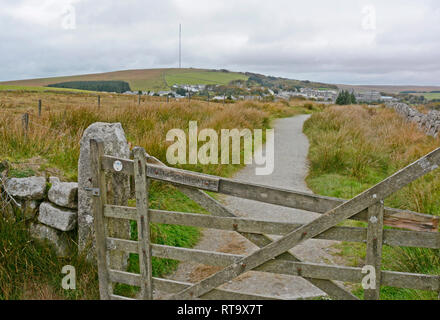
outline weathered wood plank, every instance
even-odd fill
[[[177,186],[178,189],[200,205],[216,216],[227,217],[236,217],[234,213],[215,199],[210,196],[203,191],[182,186]],[[326,280],[307,278],[303,278],[319,288],[333,299],[346,300],[357,300],[359,299],[345,288],[332,280]],[[263,247],[272,242],[272,239],[266,235],[243,233],[241,232],[240,234],[259,247]],[[276,259],[285,259],[289,261],[302,261],[291,252],[287,252]],[[149,160],[154,161],[158,164],[162,164],[156,158],[149,158]]]
[[[150,221],[154,223],[191,226],[232,231],[236,231],[243,234],[261,234],[284,235],[305,224],[272,222],[247,218],[236,218],[211,216],[202,214],[175,212],[150,209]],[[384,230],[384,243],[391,246],[417,247],[426,248],[440,248],[440,233],[408,231],[400,230]],[[318,239],[353,242],[366,242],[367,238],[367,229],[356,227],[333,227],[314,238]],[[106,217],[132,220],[136,218],[136,209],[128,207],[106,206],[104,210]]]
[[[254,269],[269,260],[274,258],[295,246],[314,237],[371,206],[380,199],[383,199],[424,175],[438,168],[440,161],[440,148],[422,158],[349,201],[319,217],[310,223],[299,228],[278,240],[259,250],[236,263],[229,266],[206,279],[172,296],[172,299],[189,299],[200,296],[212,290],[222,284],[231,280],[247,271]]]
[[[200,190],[180,185],[175,185],[178,189],[190,198],[206,209],[214,215],[228,217],[236,217],[233,213],[219,202],[204,192]],[[335,299],[350,300],[357,300],[358,298],[352,294],[346,289],[340,285],[330,280],[310,279],[305,279],[325,292],[331,297]],[[262,248],[262,243],[267,243],[272,241],[268,236],[244,233],[240,233],[251,241]],[[152,156],[146,155],[148,162],[162,166],[166,166],[161,162]],[[300,261],[294,254],[289,252],[284,254],[284,258],[289,260]]]
[[[153,245],[153,255],[156,257],[181,261],[190,262],[194,262],[214,266],[226,266],[231,264],[237,261],[243,257],[238,255],[216,252],[193,249],[172,247],[163,245]]]
[[[291,261],[276,259],[268,262],[253,270],[257,271],[282,274],[312,278],[316,280],[336,280],[345,282],[360,283],[365,276],[362,272],[362,268],[329,265]],[[195,261],[202,264],[217,266],[226,266],[246,257],[242,255],[237,255],[183,248],[178,248],[160,245],[152,245],[153,256],[163,258],[175,259],[181,261]],[[381,271],[378,275],[385,275],[385,279],[382,279],[382,285],[413,289],[428,290],[436,291],[440,289],[440,276],[404,273],[389,271]],[[108,238],[108,245],[109,249],[127,249],[128,252],[137,253],[137,242],[133,241]],[[163,290],[161,291],[173,292],[177,291],[183,287],[174,287],[173,289]]]
[[[211,300],[215,299],[228,300],[279,300],[278,298],[253,294],[248,294],[222,289],[216,289],[208,294],[201,297],[201,299],[207,299]],[[188,283],[159,278],[153,278],[153,283],[154,291],[159,291],[167,293],[172,293],[189,287],[193,284]],[[141,282],[141,276],[137,274],[114,270],[110,270],[110,277],[113,282],[125,284],[137,287],[139,287]],[[113,297],[125,300],[130,298],[121,297],[113,295]]]
[[[137,209],[134,207],[118,206],[110,205],[106,205],[104,211],[105,217],[110,218],[118,219],[122,219],[134,221],[137,221]]]
[[[440,217],[426,214],[419,213],[407,210],[398,209],[392,208],[384,208],[384,225],[391,227],[410,230],[414,231],[431,232],[438,232],[440,220]],[[355,216],[353,220],[363,221],[367,221],[368,212],[364,211]]]
[[[138,241],[119,239],[108,237],[107,240],[107,246],[108,250],[120,250],[129,253],[138,253],[139,251]]]
[[[347,200],[322,196],[274,187],[271,187],[201,174],[188,171],[165,167],[156,159],[151,157],[156,164],[149,170],[148,175],[151,178],[173,183],[177,186],[186,186],[189,188],[197,188],[209,191],[215,191],[229,195],[276,205],[294,208],[323,214],[345,202]],[[440,218],[435,216],[418,213],[404,210],[389,208],[385,208],[384,217],[384,224],[387,226],[417,231],[428,231],[437,232],[439,226]],[[104,169],[113,171],[113,165],[115,161],[120,161],[123,165],[122,173],[134,175],[132,160],[122,159],[109,156],[104,156],[102,163]],[[366,211],[358,214],[350,219],[366,222],[368,213]],[[198,201],[203,201],[203,195],[193,192],[192,197],[198,197]],[[153,168],[160,168],[163,170],[158,170],[156,175]],[[191,178],[197,182],[197,186],[192,184]],[[169,173],[168,179],[163,178]],[[150,175],[150,171],[154,172]],[[181,175],[185,175],[183,179]],[[208,188],[205,184],[208,183]]]
[[[159,210],[151,210],[152,218],[152,222],[156,223],[174,225],[195,226],[195,227],[216,229],[234,231],[248,233],[283,235],[303,225],[301,224],[277,222],[273,221],[271,222],[253,219],[243,218],[219,217],[201,214],[174,212]]]
[[[219,184],[220,178],[214,176],[183,170],[177,169],[156,165],[149,165],[148,167],[147,174],[149,178],[172,183],[177,183],[181,185],[190,186],[195,188],[202,189],[209,191],[218,192],[219,188]]]
[[[375,273],[375,278],[374,283],[369,284],[373,287],[364,290],[364,300],[380,300],[381,280],[382,245],[383,241],[383,218],[384,208],[382,200],[368,208],[369,218],[368,224],[366,256],[366,265],[374,267]]]
[[[201,297],[201,299],[208,300],[250,300],[282,300],[282,299],[275,297],[253,294],[247,294],[221,288],[218,288],[205,295]],[[189,287],[193,284],[189,283],[183,282],[160,278],[153,278],[154,290],[167,293],[174,293]]]
[[[115,270],[111,270],[110,268],[109,273],[110,279],[111,281],[116,283],[125,284],[133,286],[140,287],[142,279],[140,275],[141,274],[136,274],[123,271]]]
[[[279,297],[267,296],[256,294],[242,293],[230,290],[224,289],[215,289],[201,297],[202,300],[215,300],[238,301],[251,301],[280,300],[286,300]]]
[[[220,182],[219,192],[225,194],[251,200],[308,211],[314,212],[322,214],[327,212],[347,201],[346,200],[315,195],[304,193],[273,187],[262,186],[225,179],[221,179]],[[385,208],[384,224],[388,226],[417,231],[428,231],[437,232],[439,224],[440,218],[435,216],[427,215],[404,210]],[[367,222],[367,211],[357,214],[349,219]]]
[[[362,272],[362,268],[329,265],[309,263],[296,262],[277,260],[272,260],[255,269],[255,271],[259,271],[314,278],[323,279],[331,279],[344,282],[361,283],[365,276]],[[440,276],[419,274],[406,273],[391,271],[381,271],[382,286],[386,286],[411,289],[431,291],[436,291],[440,289]]]
[[[255,269],[255,271],[265,272],[297,276],[314,279],[327,280],[335,280],[344,282],[361,283],[365,276],[362,272],[362,268],[330,265],[280,260],[273,260]],[[381,271],[382,283],[383,286],[420,290],[432,291],[436,291],[440,290],[440,277],[435,275],[416,274],[391,271]]]
[[[251,301],[255,300],[259,301],[268,300],[285,300],[285,299],[278,297],[255,294],[243,293],[235,291],[222,288],[218,288],[204,295],[199,299],[204,300],[216,300],[239,301]],[[174,293],[189,287],[193,284],[190,283],[175,281],[167,279],[158,278],[154,278],[153,280],[155,291],[158,291],[168,293]]]
[[[362,272],[362,268],[326,265],[320,264],[273,260],[257,268],[256,271],[261,271],[281,274],[326,280],[331,279],[344,282],[356,283],[360,283],[365,275]],[[433,275],[416,274],[390,271],[381,271],[382,285],[393,287],[419,290],[432,291],[436,292],[440,290],[440,277]],[[155,290],[166,292],[174,292],[184,290],[189,288],[193,285],[165,279],[153,278],[153,286]],[[115,270],[109,270],[110,277],[111,281],[139,287],[141,280],[141,275]]]
[[[134,172],[135,180],[136,202],[137,217],[138,239],[138,247],[139,259],[140,273],[142,277],[141,286],[140,285],[141,291],[140,296],[145,300],[153,300],[152,277],[152,263],[150,222],[148,203],[149,182],[146,173],[147,168],[146,163],[146,159],[144,155],[145,151],[141,148],[136,148],[133,150],[134,160]]]
[[[110,296],[111,301],[112,300],[119,301],[135,301],[136,299],[131,298],[118,295],[114,295],[114,294]]]
[[[207,251],[194,249],[175,247],[170,246],[153,244],[152,246],[152,255],[159,258],[171,259],[180,261],[193,262],[214,266],[227,266],[242,258],[244,256],[225,253]],[[136,241],[108,238],[107,241],[107,245],[110,250],[124,250],[130,253],[138,253],[138,242]]]
[[[104,218],[104,207],[106,203],[106,186],[105,175],[101,168],[101,158],[104,154],[104,145],[103,141],[91,139],[90,142],[90,156],[93,175],[92,176],[92,187],[101,190],[99,196],[93,196],[92,204],[94,223],[95,240],[96,250],[99,282],[100,300],[110,300],[110,296],[113,292],[108,271],[109,267],[107,263],[106,230]]]
[[[120,170],[116,172],[125,173],[123,174],[134,176],[134,162],[133,160],[116,157],[106,155],[102,157],[102,169],[107,171],[114,172],[115,172],[114,166],[115,162],[119,162],[123,166],[118,166],[118,170]]]
[[[147,176],[152,179],[189,186],[210,191],[218,192],[219,178],[214,176],[173,168],[165,166],[151,164],[147,168]],[[121,172],[132,175],[135,173],[133,161],[126,159],[121,159],[109,156],[105,156],[102,161],[103,167],[107,170],[114,171],[114,165],[115,161],[119,161],[122,165]]]
[[[381,271],[382,286],[390,286],[394,287],[411,289],[429,291],[436,291],[440,290],[440,277],[438,276],[422,274],[416,274],[406,273],[391,271]]]

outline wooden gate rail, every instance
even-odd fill
[[[356,283],[360,283],[365,275],[361,272],[363,268],[320,264],[315,263],[297,262],[277,260],[272,260],[253,270],[257,271],[314,278],[325,280],[333,280]],[[246,257],[242,255],[230,254],[192,249],[172,247],[163,245],[152,245],[153,251],[153,256],[160,258],[170,259],[187,262],[194,262],[206,265],[224,267],[237,262]],[[381,271],[382,277],[382,286],[388,286],[402,288],[433,291],[440,291],[440,285],[439,276],[390,271]],[[138,242],[118,239],[108,238],[107,243],[110,250],[124,250],[130,253],[137,253],[138,247]],[[141,276],[134,274],[125,272],[120,275],[122,283],[131,284],[127,279],[138,278]],[[124,281],[124,275],[127,275]]]
[[[351,200],[347,201],[252,184],[166,167],[155,159],[156,164],[147,163],[144,149],[135,149],[135,159],[131,160],[105,156],[100,150],[99,143],[91,141],[92,152],[95,171],[94,186],[98,188],[106,184],[104,171],[114,172],[115,161],[122,165],[122,173],[135,176],[137,208],[112,206],[105,203],[105,196],[96,197],[94,214],[99,216],[95,223],[101,298],[106,299],[126,299],[113,295],[111,282],[119,282],[141,287],[141,298],[152,299],[153,288],[173,293],[172,299],[222,298],[270,298],[232,292],[217,287],[250,270],[298,276],[304,278],[335,297],[354,298],[332,281],[361,282],[364,278],[363,269],[301,262],[288,251],[298,244],[312,238],[367,243],[367,265],[371,265],[376,272],[376,287],[364,291],[364,299],[379,299],[380,287],[387,286],[423,290],[440,291],[440,276],[417,274],[381,270],[382,244],[410,247],[440,248],[440,235],[438,231],[438,217],[383,207],[383,199],[420,177],[438,168],[440,161],[440,149],[436,150]],[[262,248],[247,256],[229,254],[151,244],[149,240],[149,222],[155,223],[183,225],[234,231],[239,232]],[[200,190],[212,191],[253,200],[305,210],[324,214],[308,224],[284,223],[234,217],[230,211]],[[207,209],[212,209],[215,216],[148,209],[148,184],[151,179],[172,183]],[[181,283],[151,277],[151,256],[182,261],[189,261],[226,268],[196,284]],[[119,250],[140,254],[140,262],[145,266],[140,275],[110,269],[102,262],[110,250]],[[138,229],[143,232],[137,241],[109,238],[106,233],[104,220],[114,218],[138,221]],[[348,218],[369,222],[367,228],[338,227],[338,224]],[[408,230],[383,230],[383,224]],[[284,236],[273,243],[268,234]]]
[[[230,217],[236,216],[227,208],[207,194],[200,190],[196,189],[192,189],[187,187],[176,185],[177,189],[184,193],[190,198],[209,211],[214,215]],[[305,279],[326,293],[331,297],[335,299],[350,300],[356,300],[359,299],[346,289],[340,285],[330,280],[322,280],[318,279],[304,278]],[[261,234],[252,234],[240,233],[246,238],[259,247],[263,247],[272,241],[268,236]],[[287,252],[277,258],[292,261],[301,261],[291,252]],[[127,163],[133,164],[133,161],[126,161],[126,159],[121,159],[120,161],[122,165],[122,171],[131,175],[133,174],[125,169]],[[163,166],[165,165],[155,158],[150,156],[145,153],[145,155],[149,162]],[[105,157],[103,155],[99,158],[94,158],[94,161],[99,162]]]
[[[147,174],[148,178],[207,191],[211,191],[242,198],[287,207],[323,214],[347,201],[342,199],[332,198],[273,187],[241,182],[229,179],[216,177],[173,168],[150,164],[148,167]],[[384,223],[386,226],[418,231],[427,231],[438,232],[440,217],[418,213],[406,210],[391,208],[385,208],[384,217]],[[120,161],[123,165],[123,173],[130,175],[134,175],[133,160],[121,159],[105,155],[102,159],[102,164],[103,170],[113,171],[113,165],[114,161]],[[350,219],[364,222],[368,222],[368,213],[363,211],[350,218]],[[190,185],[194,181],[198,182],[194,185]]]
[[[210,228],[229,231],[234,231],[242,233],[280,235],[284,235],[304,225],[304,224],[242,218],[217,217],[204,214],[177,212],[149,209],[150,221],[154,223],[173,225],[191,226],[203,228]],[[440,249],[440,233],[398,230],[392,229],[388,230],[384,230],[384,244],[392,246],[412,247]],[[365,243],[367,240],[367,229],[360,227],[333,227],[314,238],[317,239]],[[104,217],[131,220],[136,220],[137,208],[108,205],[104,207]]]
[[[227,217],[236,217],[236,215],[230,210],[205,192],[201,190],[183,186],[181,185],[174,185],[177,189],[204,208],[214,216]],[[331,280],[325,280],[302,277],[302,278],[323,291],[330,297],[337,300],[358,300],[358,298],[341,285]],[[255,234],[242,232],[238,231],[238,233],[258,247],[261,248],[274,241],[271,237],[265,234]],[[282,260],[301,262],[301,260],[292,252],[288,251],[276,258]],[[166,167],[167,166],[157,159],[145,153],[148,163]]]
[[[238,262],[227,267],[213,275],[186,289],[174,295],[172,299],[190,299],[198,297],[210,291],[214,288],[237,277],[246,272],[256,268],[299,244],[316,236],[345,220],[375,204],[412,182],[424,175],[438,168],[440,161],[440,149],[438,149],[400,171],[373,187],[314,220],[266,246],[249,255]],[[380,288],[380,281],[378,285]]]

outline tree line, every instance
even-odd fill
[[[357,103],[356,98],[353,92],[350,93],[348,90],[344,90],[340,92],[336,100],[336,104],[341,105],[346,105],[355,104]]]
[[[110,92],[123,93],[127,91],[131,91],[130,87],[128,83],[123,81],[73,81],[69,82],[66,82],[47,85],[49,87],[64,88],[84,90],[93,91],[106,92]]]

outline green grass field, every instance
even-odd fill
[[[175,72],[166,73],[165,78],[167,85],[171,86],[175,84],[181,85],[186,84],[194,85],[195,84],[213,84],[226,85],[232,81],[237,80],[246,80],[249,78],[246,76],[238,73],[226,72],[204,71],[198,71],[200,72],[195,72],[173,73]]]
[[[424,97],[429,100],[440,99],[440,93],[427,93],[423,94]]]
[[[427,92],[425,93],[414,93],[411,95],[419,96],[423,96],[428,100],[440,99],[440,93]]]
[[[37,92],[57,92],[61,93],[66,92],[80,93],[93,92],[91,91],[87,91],[74,89],[60,88],[49,88],[47,87],[29,86],[5,85],[0,85],[0,91],[16,91]]]

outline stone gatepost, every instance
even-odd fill
[[[107,155],[129,159],[130,157],[130,149],[123,129],[120,123],[94,123],[86,129],[80,143],[80,157],[78,167],[78,238],[79,250],[90,250],[87,255],[91,258],[94,257],[94,241],[95,243],[92,207],[92,196],[86,189],[91,187],[90,139],[99,139],[103,141],[105,154]],[[107,197],[109,204],[126,206],[130,195],[130,180],[128,176],[119,173],[115,173],[108,176],[107,180],[108,184]],[[130,225],[128,221],[118,220],[114,219],[108,223],[108,236],[123,239],[130,239]],[[126,268],[128,255],[122,252],[112,251],[110,265],[112,269],[123,270]]]

